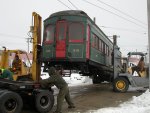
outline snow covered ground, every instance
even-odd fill
[[[130,101],[125,102],[121,104],[117,107],[113,107],[103,108],[96,111],[90,111],[86,113],[150,113],[150,93],[148,89],[146,92],[139,96],[138,97],[134,96],[132,98]]]
[[[119,107],[114,107],[102,108],[98,110],[94,111],[90,111],[86,113],[150,113],[150,93],[148,89],[146,92],[139,96],[138,97],[134,96],[133,96],[131,100],[123,103],[118,106]],[[84,77],[80,79],[82,80],[77,80],[73,77],[69,80],[71,80],[69,84],[70,86],[75,85],[79,85],[84,84],[82,85],[88,84],[92,84],[92,80],[88,77]],[[130,92],[131,90],[133,91],[137,89],[135,88],[129,87],[131,88],[129,88]],[[67,79],[66,77],[65,81]]]
[[[68,84],[69,86],[80,85],[92,84],[92,82],[91,78],[90,78],[87,76],[81,76],[77,73],[72,73],[70,77],[63,77]],[[42,74],[41,78],[44,79],[48,78],[49,77],[48,73],[44,72],[42,72],[41,76]]]
[[[119,107],[114,107],[102,108],[98,110],[94,111],[89,111],[86,113],[150,113],[150,93],[148,89],[146,92],[139,96],[137,96],[139,97],[133,96],[131,100],[123,103],[118,106]],[[81,76],[81,79],[79,75],[75,75],[73,74],[72,76],[67,78],[65,76],[64,79],[68,82],[69,86],[80,85],[92,84],[92,80],[88,77],[85,77]],[[132,91],[136,90],[137,89],[141,89],[139,88],[134,88],[130,87],[129,90]],[[77,80],[77,76],[79,76],[78,78]]]
[[[121,104],[117,107],[112,107],[102,108],[98,110],[93,111],[89,111],[86,113],[150,113],[150,93],[148,89],[146,92],[139,96],[138,97],[134,96],[133,96],[131,100],[123,103]],[[79,85],[83,85],[92,84],[92,80],[88,77],[81,76],[78,74],[73,73],[71,76],[72,77],[63,77],[65,80],[69,85],[70,86]],[[133,88],[131,86],[129,90],[136,90]],[[44,76],[47,77],[49,76]]]
[[[79,85],[83,85],[92,84],[92,82],[91,78],[90,78],[87,76],[81,76],[77,73],[73,73],[72,72],[71,77],[63,77],[68,84],[70,86]]]

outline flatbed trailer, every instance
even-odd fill
[[[42,89],[39,83],[36,83],[32,81],[13,81],[5,79],[1,79],[0,77],[0,113],[20,113],[23,107],[23,104],[26,103],[30,105],[31,106],[35,107],[36,110],[40,113],[44,113],[50,111],[52,108],[54,103],[54,99],[53,92],[51,89],[52,88],[46,89]]]

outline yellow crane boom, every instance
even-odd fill
[[[39,81],[41,70],[40,54],[41,50],[41,24],[42,20],[41,22],[42,19],[40,15],[35,12],[32,13],[33,24],[32,28],[33,38],[33,49],[32,51],[33,55],[32,70],[32,77],[34,81]]]

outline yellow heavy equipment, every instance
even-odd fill
[[[49,112],[52,108],[54,104],[54,100],[53,91],[50,89],[52,88],[42,89],[39,83],[40,76],[41,70],[41,57],[40,59],[41,53],[41,16],[34,12],[32,14],[32,25],[30,31],[32,34],[33,49],[32,52],[33,57],[32,59],[32,63],[30,67],[26,67],[22,59],[18,65],[20,65],[19,68],[14,68],[13,66],[9,66],[9,59],[10,55],[14,54],[18,56],[21,60],[22,53],[26,55],[28,60],[29,60],[27,53],[27,52],[19,50],[7,50],[5,47],[2,53],[0,67],[1,68],[7,69],[11,70],[14,74],[14,80],[12,80],[4,79],[0,78],[0,113],[20,113],[22,109],[23,105],[23,103],[27,103],[32,106],[40,113],[44,113]],[[17,81],[20,80],[22,81]]]
[[[144,59],[146,59],[146,57],[147,53],[139,52],[129,52],[127,57],[122,60],[123,62],[123,68],[121,72],[117,71],[117,67],[116,62],[114,64],[114,75],[113,86],[113,90],[117,92],[124,92],[128,91],[129,87],[129,85],[136,88],[148,88],[149,84],[149,78],[148,67],[149,67],[148,63],[146,63]],[[119,57],[114,56],[114,61],[116,61],[116,59]],[[135,56],[133,57],[130,56]]]
[[[6,50],[6,47],[2,52],[0,66],[1,69],[7,69],[11,71],[12,73],[13,71],[13,77],[15,81],[18,80],[24,80],[22,79],[27,80],[27,79],[29,80],[30,78],[30,81],[32,77],[31,76],[31,67],[28,67],[25,63],[24,61],[23,63],[24,58],[23,60],[21,56],[25,56],[29,63],[31,64],[29,58],[27,54],[27,52],[20,50]],[[18,66],[13,66],[13,62],[9,59],[12,58],[14,57],[12,56],[15,56],[16,54],[19,58],[19,62],[20,61]],[[17,68],[18,67],[20,68]]]
[[[30,27],[30,31],[32,34],[32,40],[33,44],[32,55],[33,56],[32,61],[32,65],[31,63],[28,56],[28,53],[24,51],[20,50],[7,50],[5,46],[4,49],[2,52],[0,64],[0,68],[4,69],[8,69],[13,72],[13,76],[14,80],[28,80],[39,81],[41,70],[40,52],[41,50],[41,16],[35,12],[33,12],[32,15],[32,24],[34,24]],[[20,69],[16,69],[11,65],[10,64],[10,57],[14,56],[14,54],[19,56],[20,61],[21,59],[20,65]],[[24,55],[28,61],[28,62],[30,65],[30,67],[26,66],[26,65],[23,61],[22,57],[20,56]]]

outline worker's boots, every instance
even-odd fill
[[[52,113],[61,113],[63,112],[56,111],[54,112]]]
[[[73,105],[72,106],[68,106],[69,109],[74,108],[76,107]]]

